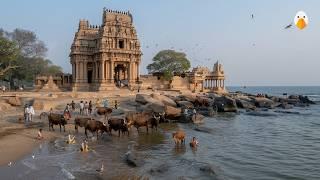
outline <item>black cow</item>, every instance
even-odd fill
[[[124,134],[126,131],[129,137],[129,132],[127,124],[126,124],[124,119],[120,118],[111,118],[108,120],[109,128],[109,132],[111,136],[112,134],[112,130],[117,131],[118,131],[118,135],[120,138],[120,131]]]

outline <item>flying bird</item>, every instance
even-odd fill
[[[251,13],[251,18],[254,19],[254,15],[252,14]]]
[[[12,166],[12,162],[10,161],[8,164],[9,168],[10,167]]]
[[[284,28],[287,29],[291,28],[293,24],[292,23],[288,25]]]
[[[32,158],[35,159],[35,155],[32,155]]]

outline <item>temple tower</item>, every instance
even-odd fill
[[[78,30],[75,35],[73,43],[71,47],[70,62],[72,64],[73,86],[73,90],[78,91],[103,91],[116,89],[116,85],[124,85],[130,88],[135,86],[139,79],[139,68],[142,53],[140,47],[140,43],[137,36],[137,33],[133,25],[133,19],[130,12],[115,11],[106,9],[103,9],[102,23],[100,26],[90,25],[87,20],[80,20]]]

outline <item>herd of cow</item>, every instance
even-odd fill
[[[96,135],[98,139],[99,132],[101,136],[105,132],[110,134],[108,135],[112,135],[112,130],[117,131],[119,138],[121,133],[123,134],[127,133],[129,137],[129,130],[132,126],[136,127],[138,133],[140,127],[146,127],[147,134],[150,125],[153,130],[155,128],[157,131],[158,124],[165,121],[164,115],[159,113],[147,112],[128,112],[124,118],[114,117],[108,117],[112,114],[112,109],[107,107],[97,107],[97,114],[105,117],[106,123],[100,121],[88,116],[86,117],[77,117],[74,119],[75,131],[78,132],[78,127],[83,127],[85,130],[86,137],[88,137],[87,131],[97,134]],[[60,133],[62,126],[65,133],[65,126],[71,118],[70,113],[59,114],[51,112],[47,113],[40,113],[40,120],[42,116],[47,116],[49,123],[49,130],[54,130],[53,125],[60,125]]]

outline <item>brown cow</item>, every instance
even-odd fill
[[[64,116],[65,115],[59,114],[50,113],[48,116],[49,124],[49,132],[51,128],[54,131],[53,125],[59,125],[60,127],[60,133],[61,131],[61,126],[63,126],[64,130],[65,133],[65,126],[67,123],[67,121]]]
[[[181,130],[176,131],[178,132],[172,133],[172,136],[175,142],[175,144],[183,144],[181,143],[185,144],[185,132]]]
[[[145,126],[148,134],[148,130],[149,120],[153,117],[152,113],[146,112],[139,113],[131,112],[127,114],[126,117],[125,117],[128,124],[128,127],[134,126],[136,127],[138,132],[139,132],[139,128]]]
[[[76,117],[74,121],[75,125],[75,130],[78,134],[78,127],[85,127],[87,123],[87,121],[93,119],[89,117],[77,117],[77,119]]]
[[[112,108],[104,107],[96,107],[97,111],[97,114],[100,115],[104,115],[105,116],[105,120],[107,120],[107,118],[112,112]]]
[[[97,140],[98,138],[98,132],[100,131],[102,136],[103,132],[104,132],[108,133],[108,129],[107,125],[99,121],[93,120],[95,119],[92,119],[88,120],[85,126],[85,134],[88,139],[87,130],[88,130],[93,133],[96,132]]]

